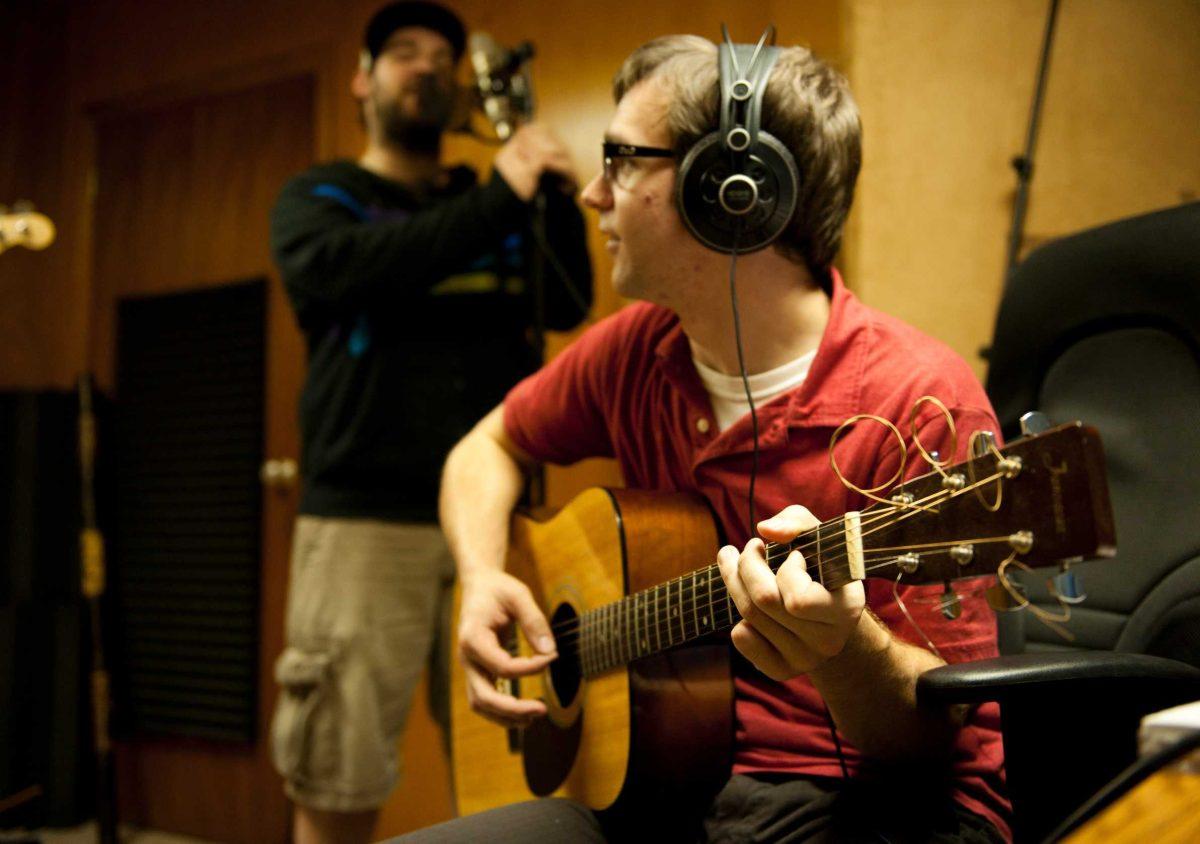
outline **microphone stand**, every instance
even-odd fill
[[[1013,217],[1009,238],[1005,275],[1005,288],[1017,263],[1021,246],[1030,184],[1033,171],[1033,156],[1036,143],[1041,111],[1058,8],[1060,0],[1050,0],[1050,4],[1039,63],[1034,98],[1032,105],[1024,153],[1013,158],[1011,163],[1017,175],[1018,183],[1014,204]]]
[[[106,577],[103,538],[98,526],[95,499],[95,473],[96,427],[93,409],[91,376],[85,373],[80,375],[78,382],[79,411],[78,426],[78,441],[80,464],[82,527],[80,538],[81,558],[81,590],[88,603],[91,631],[91,705],[92,709],[98,841],[102,844],[118,844],[113,755],[109,731],[111,696],[103,646],[103,622],[101,602],[104,594]]]

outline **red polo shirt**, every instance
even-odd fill
[[[542,370],[514,387],[505,400],[505,426],[516,445],[538,460],[564,465],[595,456],[616,457],[628,487],[651,490],[699,492],[710,502],[728,543],[742,547],[751,535],[747,501],[754,437],[749,415],[718,433],[709,398],[693,366],[689,343],[674,313],[647,303],[635,303],[594,326]],[[842,485],[829,466],[828,444],[833,430],[851,415],[869,412],[892,421],[908,438],[910,407],[923,395],[935,395],[952,413],[959,433],[956,458],[963,459],[971,430],[1000,431],[985,393],[967,364],[949,348],[896,319],[867,307],[849,292],[835,271],[830,318],[805,383],[758,408],[760,457],[754,493],[758,519],[800,502],[823,521],[872,502]],[[736,773],[777,772],[837,778],[843,776],[821,698],[806,676],[778,684],[736,659]],[[891,581],[867,580],[867,605],[901,638],[924,647],[924,632],[948,663],[986,658],[997,654],[995,621],[978,584],[959,584],[963,615],[949,622],[936,607],[941,587],[904,587],[899,593],[920,631],[906,619],[893,597]],[[977,709],[959,736],[955,760],[955,800],[988,819],[1008,837],[998,708],[990,703]],[[860,422],[844,433],[835,451],[842,474],[862,488],[876,487],[896,473],[900,450],[894,436],[877,423]],[[927,450],[948,454],[950,439],[942,415],[926,403],[918,417],[918,437]],[[910,443],[906,478],[929,471]],[[862,755],[843,738],[843,754],[852,773],[861,766]]]

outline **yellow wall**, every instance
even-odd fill
[[[852,284],[868,302],[901,317],[944,340],[984,372],[977,350],[988,343],[1002,283],[1015,182],[1009,159],[1022,152],[1048,4],[1047,0],[859,0],[849,3],[845,27],[852,83],[865,118],[864,166],[849,245]],[[1200,5],[1192,0],[1063,0],[1058,17],[1026,228],[1027,246],[1110,220],[1196,198],[1200,191]]]

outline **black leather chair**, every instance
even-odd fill
[[[1075,566],[1087,596],[1065,625],[1075,639],[1070,643],[1026,613],[1002,614],[1000,659],[943,667],[920,678],[920,699],[935,702],[1000,701],[1015,833],[1019,841],[1041,841],[1068,815],[1136,758],[1136,727],[1143,714],[1200,697],[1200,202],[1112,223],[1049,244],[1033,252],[1014,272],[998,312],[987,389],[1008,439],[1019,436],[1019,419],[1026,411],[1039,410],[1055,422],[1080,419],[1096,427],[1103,438],[1117,531],[1118,557]],[[1032,602],[1053,611],[1059,608],[1038,577],[1022,579]]]

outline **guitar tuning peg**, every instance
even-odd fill
[[[978,432],[978,436],[974,439],[971,457],[976,458],[982,457],[990,453],[992,449],[996,447],[996,440],[994,432],[982,430]]]
[[[1020,417],[1020,428],[1022,436],[1031,436],[1042,433],[1051,427],[1051,423],[1049,418],[1046,414],[1039,411],[1030,411]]]
[[[1072,569],[1065,568],[1053,578],[1055,588],[1060,598],[1069,603],[1075,604],[1080,603],[1086,598],[1086,594],[1082,591],[1082,581]]]
[[[946,582],[944,591],[940,603],[943,616],[949,620],[957,620],[961,615],[962,610],[960,599],[958,595],[952,588],[949,582]]]

